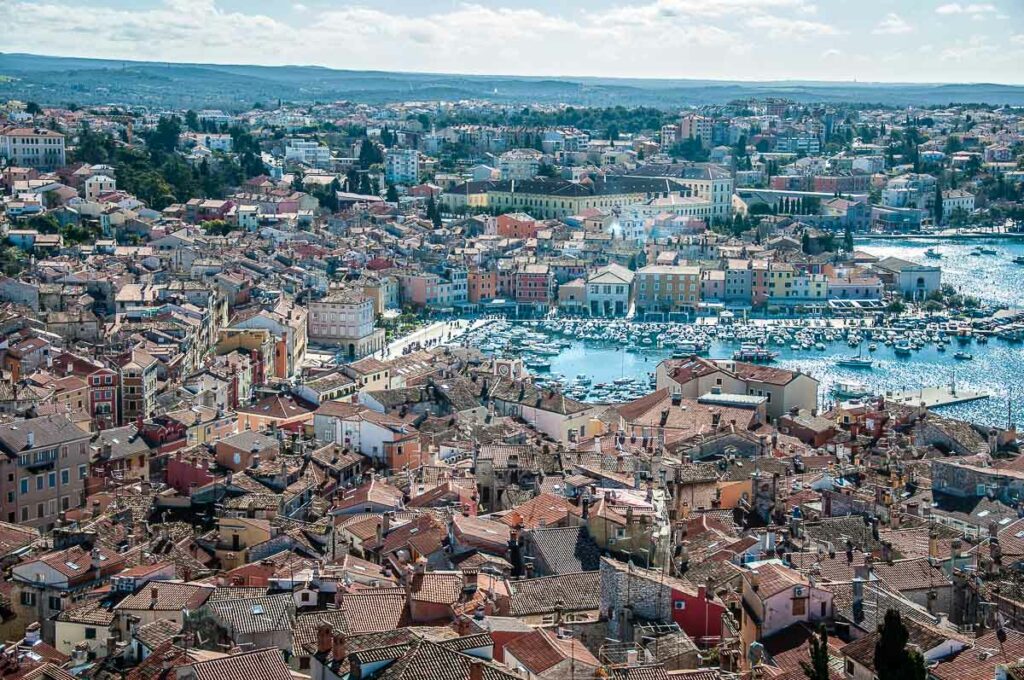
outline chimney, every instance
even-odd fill
[[[90,553],[91,561],[91,565],[92,569],[99,571],[102,566],[101,554],[99,548],[93,548]]]
[[[853,617],[855,625],[863,622],[864,618],[864,590],[863,581],[859,576],[854,578],[853,583]]]
[[[330,624],[321,621],[317,629],[317,644],[316,651],[318,655],[326,655],[331,651],[333,643],[332,636],[332,630]]]
[[[520,538],[518,527],[513,527],[510,532],[510,536],[508,544],[509,550],[509,556],[512,567],[511,575],[514,579],[523,576],[522,544]]]
[[[35,435],[34,431],[27,431],[27,448],[31,449],[35,447]]]
[[[335,661],[339,661],[347,657],[347,643],[346,635],[337,629],[332,632],[332,639],[331,656]]]
[[[594,453],[601,453],[601,436],[594,436]]]
[[[25,643],[32,646],[40,640],[40,636],[41,624],[38,622],[33,622],[26,627],[24,638]]]
[[[759,588],[759,574],[757,570],[751,570],[749,573],[749,579],[752,590],[756,592]]]
[[[469,680],[483,680],[484,676],[484,670],[483,662],[478,659],[470,659]]]
[[[154,607],[159,598],[159,590],[157,586],[152,586],[150,590],[151,596],[151,602]]]

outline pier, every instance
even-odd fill
[[[992,395],[987,392],[952,388],[945,386],[936,386],[904,391],[887,391],[884,398],[888,401],[913,406],[924,405],[927,409],[964,403],[988,398]]]

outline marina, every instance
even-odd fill
[[[642,397],[656,387],[655,372],[661,360],[698,355],[714,360],[749,362],[802,371],[819,381],[819,408],[825,408],[838,401],[880,395],[908,403],[921,403],[954,417],[1000,426],[1024,418],[1024,408],[1012,396],[1024,393],[1024,311],[1017,307],[1024,284],[1024,241],[1000,238],[957,240],[935,237],[858,239],[857,250],[879,258],[894,257],[922,264],[942,264],[943,285],[977,299],[978,305],[952,317],[941,310],[903,315],[767,317],[742,308],[717,310],[684,322],[660,322],[556,316],[525,320],[493,316],[440,323],[418,332],[417,342],[450,343],[476,348],[490,356],[521,359],[536,383],[588,403],[617,403]],[[393,345],[385,355],[416,348]]]
[[[739,319],[732,316],[701,318],[692,323],[662,323],[552,317],[540,320],[518,321],[496,318],[478,323],[457,341],[497,357],[521,358],[540,385],[559,389],[572,398],[591,403],[619,403],[643,396],[656,386],[655,373],[659,361],[697,354],[712,359],[753,361],[805,372],[819,381],[820,407],[825,408],[837,401],[882,394],[901,402],[925,405],[951,415],[984,423],[1006,425],[1008,398],[1023,389],[1024,357],[1020,343],[1024,336],[1024,317],[1004,312],[996,317],[972,320],[898,319],[877,327],[869,319]],[[1014,420],[1024,415],[1018,403],[1009,406]],[[956,389],[935,386],[941,384],[956,384]]]

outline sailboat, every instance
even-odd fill
[[[871,359],[863,357],[863,349],[861,349],[857,356],[850,356],[841,358],[837,360],[836,365],[853,368],[873,368],[873,362]]]

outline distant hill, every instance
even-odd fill
[[[17,98],[48,104],[71,102],[82,104],[118,103],[151,107],[248,109],[256,102],[290,101],[303,103],[343,100],[371,103],[418,100],[483,99],[501,103],[563,103],[594,106],[610,105],[672,107],[721,103],[749,97],[783,97],[799,102],[836,102],[894,105],[936,105],[952,103],[978,103],[1024,105],[1024,86],[977,83],[973,84],[857,83],[797,81],[750,82],[670,79],[630,79],[575,77],[486,76],[339,70],[313,66],[288,66],[222,65],[103,60],[0,53],[0,99]]]

